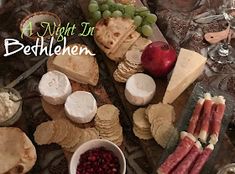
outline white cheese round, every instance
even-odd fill
[[[67,98],[72,92],[72,88],[69,80],[67,76],[64,74],[58,71],[50,71],[45,74],[42,77],[39,83],[39,90],[44,100],[53,105],[57,105],[64,104]]]
[[[77,91],[73,93],[67,98],[67,99],[65,103],[65,112],[68,118],[73,121],[77,123],[87,123],[91,121],[94,117],[97,111],[97,104],[95,99],[91,93],[84,91]]]
[[[153,79],[153,78],[148,75],[142,73],[138,73],[133,75],[126,81],[125,93],[126,99],[132,104],[138,106],[146,105],[147,104],[151,101],[155,94],[156,89],[156,85]]]

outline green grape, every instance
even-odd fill
[[[109,5],[109,10],[112,12],[116,11],[117,9],[118,11],[118,5],[117,7],[116,3],[112,3],[114,4]]]
[[[150,15],[150,11],[149,10],[140,12],[139,11],[139,15],[143,17],[146,17],[149,13]]]
[[[89,12],[93,13],[94,12],[98,10],[99,8],[98,4],[92,3],[90,4],[89,4],[88,8]]]
[[[108,8],[110,7],[106,4],[102,4],[100,7],[100,10],[103,11],[110,9]]]
[[[92,15],[92,19],[94,19],[96,21],[100,20],[102,16],[100,11],[95,11],[97,12],[93,12]]]
[[[135,11],[135,7],[132,5],[127,5],[126,7],[125,5],[124,11],[124,15],[127,17],[132,17],[130,18],[134,17]]]
[[[135,16],[134,19],[134,25],[135,23],[136,27],[139,27],[141,25],[142,21],[143,20],[141,16]]]
[[[149,11],[149,9],[147,7],[143,6],[141,7],[140,7],[136,9],[136,13],[139,13],[145,11]]]
[[[151,26],[147,25],[142,26],[142,29],[141,30],[143,35],[148,37],[152,35],[153,33],[153,28],[152,30]]]
[[[123,11],[124,7],[124,5],[120,3],[117,3],[116,5],[118,10]]]
[[[150,24],[144,17],[141,24],[141,26],[147,25],[151,26],[151,22]]]
[[[138,27],[136,30],[137,32],[142,33],[142,27]]]
[[[90,4],[94,3],[98,4],[96,0],[90,0]]]
[[[148,14],[145,19],[147,19],[145,20],[152,24],[154,24],[157,20],[157,16],[154,14]]]
[[[103,4],[106,3],[107,0],[97,0],[99,4]]]
[[[107,0],[106,4],[107,3],[109,5],[111,5],[115,3],[114,0]]]
[[[113,12],[112,15],[114,17],[122,17],[123,13],[121,11],[117,10]]]
[[[109,10],[105,10],[102,15],[104,19],[105,19],[111,16],[111,12]]]

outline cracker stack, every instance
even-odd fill
[[[125,83],[128,79],[128,78],[137,73],[142,72],[144,71],[142,66],[141,63],[141,54],[142,54],[139,50],[135,49],[133,50],[131,50],[127,51],[124,61],[123,60],[120,64],[119,62],[118,68],[115,71],[113,75],[114,79],[118,82]]]
[[[178,135],[178,133],[173,124],[173,123],[175,120],[175,112],[173,106],[166,104],[159,103],[159,104],[150,105],[145,111],[147,119],[148,119],[151,124],[151,131],[154,138],[156,142],[164,148],[166,147],[171,137],[177,137]]]
[[[95,126],[98,131],[101,138],[111,141],[119,146],[122,144],[123,138],[123,130],[119,122],[119,110],[115,106],[110,104],[106,104],[98,108],[97,113],[95,119]]]
[[[60,145],[65,149],[70,152],[74,152],[80,145],[90,140],[99,138],[99,135],[95,128],[90,128],[82,129],[77,127],[67,120],[65,119],[59,119],[57,120],[44,122],[37,127],[35,132],[34,135],[35,140],[37,144],[42,145],[47,144],[56,143]]]
[[[153,138],[153,136],[152,136],[150,128],[151,126],[148,120],[146,119],[145,112],[146,109],[144,108],[140,108],[136,110],[133,115],[133,131],[134,133],[139,139],[148,140]]]

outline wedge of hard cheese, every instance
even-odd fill
[[[163,99],[163,103],[167,103],[171,104],[186,88],[196,80],[203,71],[207,59],[198,53],[189,50],[183,49],[181,49],[172,75]]]
[[[53,65],[55,69],[62,72],[68,76],[68,78],[77,82],[85,84],[89,84],[95,86],[97,85],[99,77],[99,70],[97,62],[95,57],[90,55],[91,54],[85,54],[85,51],[81,54],[75,55],[69,55],[67,51],[66,54],[56,56],[53,61]],[[72,45],[69,47],[73,47],[77,46],[78,48],[78,53],[80,49],[80,47],[89,49],[84,45],[76,44]]]

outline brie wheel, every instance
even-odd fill
[[[45,101],[53,105],[57,105],[64,104],[67,98],[72,92],[72,88],[69,80],[67,76],[64,74],[58,71],[50,71],[45,74],[42,77],[39,83],[39,89],[40,93]]]
[[[73,93],[67,98],[67,99],[65,103],[65,112],[67,117],[71,120],[77,123],[87,123],[91,121],[94,117],[97,111],[97,103],[95,99],[91,93],[84,91],[77,91]]]
[[[128,102],[134,105],[139,106],[145,105],[149,103],[151,101],[155,94],[156,89],[156,85],[153,79],[153,78],[148,75],[142,73],[138,73],[136,74],[131,76],[127,81],[125,89],[125,95]]]

